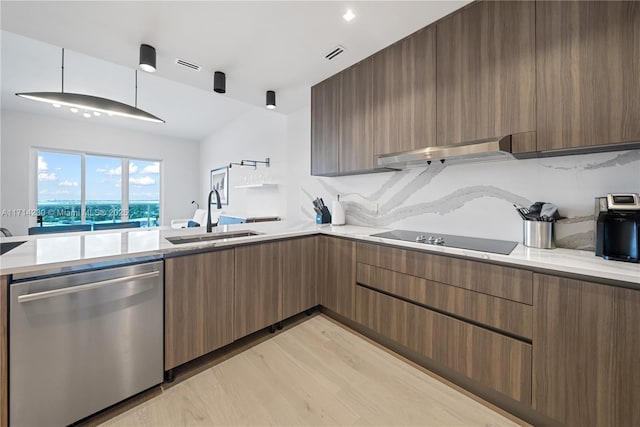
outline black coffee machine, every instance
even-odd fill
[[[596,197],[596,255],[607,259],[639,263],[640,229],[640,198],[638,194],[609,194],[605,197]]]

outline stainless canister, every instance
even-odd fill
[[[551,249],[555,248],[554,222],[540,221],[533,221],[525,220],[523,223],[523,242],[525,246],[544,249]]]

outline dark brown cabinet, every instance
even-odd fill
[[[311,175],[335,175],[339,173],[339,164],[338,159],[340,147],[340,125],[342,98],[342,79],[340,75],[336,75],[312,87],[311,92]]]
[[[370,172],[378,169],[376,155],[415,149],[435,144],[436,138],[435,27],[428,27],[394,44],[374,55],[320,83],[312,88],[312,175],[343,175],[361,172]]]
[[[640,426],[640,371],[638,367],[640,363],[640,291],[545,275],[536,274],[534,280],[534,306],[533,409],[569,427],[600,426]]]
[[[318,289],[320,303],[326,308],[350,319],[354,318],[354,307],[356,247],[355,242],[345,239],[323,236],[319,236],[319,265],[320,271]]]
[[[448,145],[494,137],[535,131],[535,84],[535,6],[533,1],[479,1],[437,23],[437,145]],[[514,149],[521,151],[535,151],[534,138],[528,137],[526,147],[514,143]]]
[[[374,129],[373,106],[373,61],[369,58],[347,69],[339,74],[341,81],[341,98],[342,102],[340,110],[340,135],[338,160],[340,173],[345,174],[373,169],[378,165],[374,165],[373,140],[375,136]]]
[[[481,262],[468,260],[418,251],[389,247],[381,245],[358,242],[357,247],[357,262],[362,263],[453,286],[525,304],[531,305],[533,296],[532,283],[533,274],[529,271]]]
[[[356,290],[356,321],[370,329],[415,352],[463,375],[527,405],[531,403],[531,345],[413,304],[357,285]]]
[[[283,247],[282,243],[277,242],[239,247],[235,249],[235,270],[234,333],[234,339],[238,339],[282,320]]]
[[[287,318],[302,312],[318,305],[317,288],[317,282],[319,267],[317,263],[318,259],[318,238],[314,236],[304,238],[287,240],[281,243],[283,247],[283,289],[282,293],[283,303],[282,318]]]
[[[436,36],[434,26],[430,26],[384,49],[373,57],[373,124],[374,154],[386,154],[434,145],[436,141]]]
[[[537,1],[536,6],[537,116],[537,147],[539,151],[576,148],[633,141],[640,141],[640,69],[640,3],[635,1],[565,1],[557,2]]]
[[[530,340],[532,335],[533,310],[532,306],[446,284],[417,277],[357,262],[357,282],[370,288],[420,304],[465,319]],[[479,281],[484,281],[480,276]]]
[[[234,249],[198,254],[165,259],[165,369],[168,370],[219,348],[233,341],[234,253]]]

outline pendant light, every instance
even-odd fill
[[[80,110],[93,113],[96,117],[101,113],[105,113],[109,115],[132,118],[140,120],[161,123],[165,123],[165,121],[147,112],[137,108],[137,69],[136,73],[135,98],[135,106],[128,105],[117,101],[105,98],[82,94],[64,92],[64,47],[62,50],[62,77],[61,92],[38,92],[16,93],[16,96],[32,100],[51,104],[58,109],[61,106],[69,107],[71,112],[76,113]]]
[[[226,77],[225,73],[219,71],[215,71],[214,76],[214,80],[213,89],[216,93],[220,93],[222,94],[226,93]]]
[[[156,51],[154,47],[147,44],[141,44],[139,52],[139,65],[142,70],[148,72],[152,73],[156,71]]]
[[[269,91],[266,91],[266,108],[269,109],[275,109],[276,107],[276,96],[275,91],[271,90],[267,90]]]

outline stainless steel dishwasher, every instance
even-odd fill
[[[139,259],[53,271],[38,277],[14,277],[9,289],[10,297],[9,374],[9,419],[12,426],[68,425],[162,382],[163,378],[163,263],[155,257],[148,257],[144,263]]]

